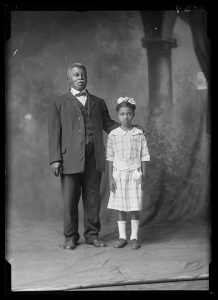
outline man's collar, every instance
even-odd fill
[[[79,91],[71,87],[70,90],[70,91],[73,95],[74,96],[79,93],[83,91],[87,91],[86,92],[88,91],[85,89],[81,91]]]

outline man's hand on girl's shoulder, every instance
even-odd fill
[[[132,125],[135,127],[141,130],[142,130],[143,133],[146,137],[146,133],[144,129],[144,128],[139,125]]]

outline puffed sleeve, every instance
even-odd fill
[[[146,138],[144,134],[142,134],[141,137],[141,161],[150,161],[150,156],[147,144],[147,142]]]
[[[113,161],[114,159],[114,155],[113,142],[111,134],[108,135],[107,145],[106,156],[106,160]]]

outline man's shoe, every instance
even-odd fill
[[[107,244],[103,241],[96,239],[89,242],[85,242],[88,244],[90,244],[96,247],[107,247]]]
[[[131,245],[132,249],[137,249],[141,247],[138,241],[139,240],[134,239],[132,240],[130,240]]]
[[[128,242],[124,239],[121,238],[117,240],[114,245],[114,248],[123,248],[127,243]]]
[[[63,246],[64,249],[71,250],[75,249],[77,244],[74,240],[68,240],[70,241],[65,241],[65,242]]]

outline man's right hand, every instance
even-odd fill
[[[62,163],[60,162],[53,162],[55,163],[51,164],[52,172],[55,176],[59,176],[62,171]]]

